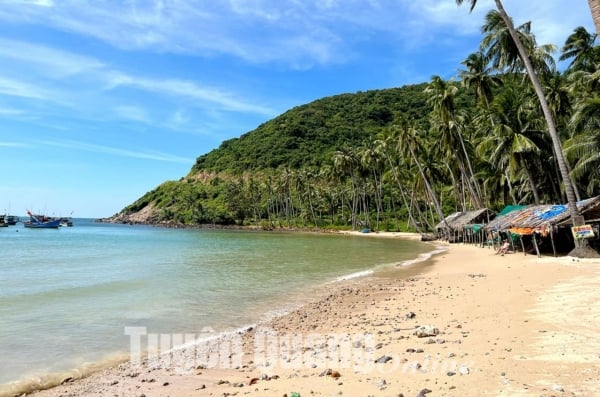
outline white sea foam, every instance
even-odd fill
[[[374,270],[364,270],[362,271],[356,272],[349,274],[337,277],[333,282],[339,282],[367,276],[374,274]]]
[[[448,248],[444,246],[436,246],[434,250],[425,253],[419,254],[416,258],[407,260],[401,262],[396,266],[402,267],[414,265],[414,264],[426,261],[430,259],[435,255],[443,253],[448,251]]]

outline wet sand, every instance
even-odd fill
[[[39,396],[293,396],[294,391],[302,396],[525,396],[600,395],[600,302],[597,291],[600,286],[600,260],[527,256],[520,253],[497,256],[491,248],[446,244],[448,251],[435,257],[433,263],[409,278],[395,277],[393,272],[333,284],[327,294],[288,314],[247,330],[138,363],[128,363],[33,394]],[[364,237],[416,237],[372,232]],[[150,338],[142,334],[139,339],[144,347]]]

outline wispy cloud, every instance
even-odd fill
[[[54,96],[52,95],[42,88],[25,82],[11,79],[4,78],[0,78],[0,94],[17,97],[29,98],[31,99],[48,100]]]
[[[379,32],[385,32],[407,40],[397,45],[410,45],[413,40],[427,40],[433,31],[452,29],[453,33],[476,34],[485,12],[494,6],[492,0],[480,0],[472,16],[468,14],[468,6],[458,7],[453,0],[401,0],[392,2],[355,0],[337,1],[310,0],[302,1],[258,0],[253,1],[233,0],[226,2],[207,2],[203,0],[103,2],[79,0],[55,2],[38,0],[34,2],[14,1],[4,5],[0,13],[0,20],[12,22],[17,21],[41,24],[52,28],[93,37],[121,49],[193,54],[204,57],[224,55],[236,57],[254,63],[275,62],[298,68],[344,62],[351,57],[352,42],[363,40],[365,36]],[[517,22],[531,20],[539,27],[540,41],[560,44],[572,30],[577,20],[581,20],[581,15],[575,15],[569,2],[557,1],[551,6],[544,0],[505,0],[505,6]]]
[[[95,70],[100,70],[106,67],[103,63],[94,58],[83,56],[66,51],[48,47],[20,40],[10,40],[0,38],[0,58],[17,61],[30,66],[32,65],[36,66],[38,71],[54,78],[63,78],[78,74],[87,74]]]
[[[25,114],[25,111],[21,109],[12,108],[8,107],[0,107],[0,115],[7,116],[17,116]]]
[[[251,103],[237,98],[235,94],[231,93],[224,89],[215,87],[203,87],[194,82],[178,79],[152,79],[137,77],[116,72],[107,75],[107,88],[112,89],[119,87],[130,87],[140,89],[145,91],[178,97],[185,97],[219,105],[225,110],[241,112],[246,112],[267,115],[274,115],[273,109]]]
[[[24,148],[33,147],[30,144],[22,142],[11,142],[13,141],[5,142],[1,142],[0,140],[0,147],[19,148]]]
[[[142,159],[175,163],[186,164],[191,164],[196,160],[194,159],[186,158],[156,151],[137,151],[126,149],[75,141],[67,140],[58,140],[54,141],[42,140],[37,143],[42,145],[65,148],[75,150],[113,155],[123,157]]]
[[[147,111],[143,108],[138,106],[127,105],[125,106],[117,106],[114,110],[117,115],[121,118],[134,121],[143,123],[148,124],[153,123]]]

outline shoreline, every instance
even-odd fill
[[[29,374],[18,380],[4,383],[0,387],[0,397],[38,393],[45,390],[50,390],[65,382],[76,382],[103,371],[112,369],[123,364],[127,365],[129,358],[128,354],[114,352],[104,356],[97,361],[84,362],[79,366],[54,372]],[[198,332],[197,336],[204,338],[207,334],[212,339],[218,339],[221,335],[226,336],[257,325],[268,322],[275,318],[283,316],[313,301],[316,296],[324,296],[328,288],[338,288],[340,283],[351,282],[357,278],[367,277],[374,272],[378,271],[379,267],[373,267],[369,270],[346,274],[309,287],[306,292],[298,293],[294,292],[292,299],[288,301],[285,296],[279,301],[280,306],[264,306],[260,316],[245,325],[238,325],[233,327],[221,328],[216,331],[212,329],[208,330],[203,329]],[[330,235],[334,234],[347,235],[356,233],[334,232],[319,233],[319,234]],[[411,259],[410,262],[418,262],[423,260],[418,258],[424,254],[420,254],[416,259]],[[314,234],[314,232],[302,231],[298,233]],[[395,262],[396,266],[405,262]],[[395,265],[389,264],[383,268]],[[293,232],[288,230],[280,232]]]
[[[600,284],[600,261],[528,256],[512,254],[501,257],[488,248],[443,244],[450,249],[435,256],[419,273],[406,279],[385,275],[355,278],[335,284],[328,295],[266,322],[267,331],[251,327],[244,332],[234,333],[231,340],[240,344],[229,352],[233,358],[243,351],[235,365],[214,368],[198,362],[198,351],[179,350],[168,356],[171,364],[176,362],[184,366],[160,366],[161,358],[135,367],[130,362],[33,394],[38,396],[121,395],[155,396],[266,395],[280,396],[295,391],[303,395],[416,395],[426,389],[434,391],[432,395],[536,395],[565,391],[577,395],[587,395],[600,389],[600,341],[593,339],[600,331],[600,308],[594,299],[594,291]],[[419,338],[413,334],[418,325],[431,325],[431,337]],[[257,350],[257,341],[270,335],[277,346],[276,351],[269,353],[269,344],[262,344]],[[331,336],[348,350],[328,351]],[[293,345],[293,335],[302,335],[295,349],[282,350],[281,343]],[[357,354],[360,362],[343,362],[344,353]],[[567,296],[577,296],[577,304],[569,308]],[[360,234],[372,237],[399,237],[376,233]],[[261,363],[257,356],[264,357],[270,359]],[[556,303],[557,293],[563,299]]]

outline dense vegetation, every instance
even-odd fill
[[[380,131],[382,127],[389,126],[396,117],[403,116],[420,123],[426,122],[428,109],[424,92],[425,84],[400,88],[362,92],[355,94],[346,94],[320,99],[308,104],[296,107],[265,123],[253,131],[236,138],[223,142],[218,149],[199,157],[191,172],[202,171],[234,171],[274,169],[280,167],[300,168],[319,166],[330,161],[333,151],[342,147],[358,147]]]
[[[133,213],[146,213],[145,221],[188,224],[216,223],[220,224],[259,225],[263,227],[370,227],[375,229],[430,230],[447,212],[487,207],[497,209],[509,204],[567,202],[569,190],[559,167],[561,156],[556,156],[549,130],[548,117],[555,123],[575,194],[578,198],[600,194],[600,50],[595,44],[596,36],[579,27],[567,39],[560,52],[560,59],[570,64],[563,72],[558,70],[553,57],[554,45],[537,45],[528,23],[516,28],[543,90],[550,114],[544,114],[520,56],[499,13],[492,10],[486,18],[481,50],[467,57],[456,81],[447,81],[435,76],[427,83],[399,88],[369,91],[326,98],[290,110],[239,138],[226,141],[217,149],[198,158],[190,173],[179,181],[166,182],[123,210],[118,219],[126,220]]]

